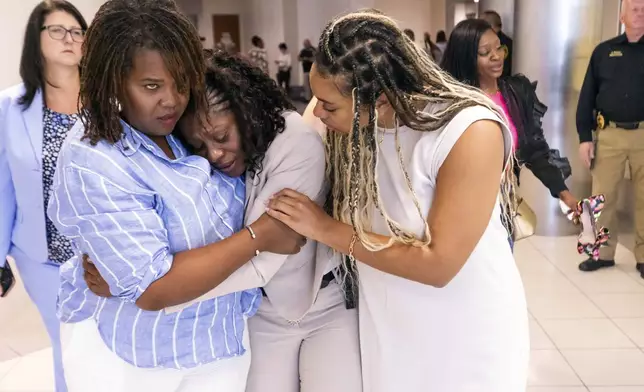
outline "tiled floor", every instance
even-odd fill
[[[523,277],[529,303],[532,346],[531,366],[527,392],[644,392],[644,282],[635,271],[633,255],[623,247],[619,248],[617,258],[620,265],[615,269],[586,274],[577,271],[577,264],[582,258],[577,254],[574,239],[569,237],[554,238],[535,237],[516,243],[515,256]],[[0,300],[0,313],[3,321],[0,325],[0,392],[52,392],[53,378],[48,338],[34,309],[20,286],[8,298]]]

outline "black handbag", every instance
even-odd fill
[[[0,267],[0,297],[5,297],[13,287],[15,283],[15,280],[8,261],[5,261],[6,263],[4,267]]]

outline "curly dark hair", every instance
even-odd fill
[[[238,127],[248,173],[253,176],[262,170],[262,162],[266,152],[278,133],[284,132],[285,126],[285,119],[282,114],[286,111],[294,111],[295,107],[289,100],[277,83],[261,70],[238,56],[232,55],[224,51],[206,51],[206,89],[209,96],[217,95],[220,99],[220,103],[226,103],[227,108],[233,113]]]
[[[176,83],[179,93],[190,93],[188,108],[197,111],[207,110],[204,80],[205,64],[199,35],[191,22],[178,9],[173,0],[110,0],[101,6],[87,32],[83,46],[83,58],[81,64],[81,80],[80,101],[84,111],[82,118],[85,128],[85,136],[93,145],[102,139],[114,144],[122,135],[120,116],[119,99],[123,97],[125,84],[136,52],[141,49],[149,49],[159,51]]]

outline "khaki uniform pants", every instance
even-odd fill
[[[637,262],[644,262],[644,129],[630,130],[608,127],[597,132],[597,140],[594,166],[592,170],[592,195],[604,194],[606,199],[605,205],[598,222],[599,226],[609,228],[611,235],[608,246],[601,248],[599,257],[603,260],[613,260],[618,240],[618,216],[619,186],[624,178],[627,164],[630,168],[631,178],[635,195],[635,255]]]

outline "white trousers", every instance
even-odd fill
[[[69,392],[229,392],[244,392],[251,360],[250,348],[247,331],[244,336],[244,346],[248,351],[242,356],[218,361],[195,368],[182,370],[159,368],[152,369],[135,367],[121,359],[106,346],[100,335],[95,321],[90,319],[76,324],[65,324],[61,326],[63,362]]]

